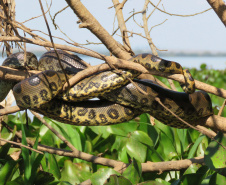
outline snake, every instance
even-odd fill
[[[3,66],[7,66],[15,68],[21,68],[21,64],[30,69],[41,70],[42,72],[24,80],[18,83],[12,82],[6,89],[13,88],[13,92],[18,106],[24,108],[33,110],[55,120],[74,125],[82,125],[91,126],[110,125],[128,121],[145,112],[167,125],[178,128],[187,128],[187,126],[180,121],[168,111],[161,106],[155,99],[156,97],[160,98],[161,102],[176,115],[194,125],[196,120],[213,114],[211,100],[208,94],[203,91],[198,91],[194,92],[195,88],[194,81],[189,71],[183,68],[178,63],[162,59],[156,56],[149,54],[140,54],[133,57],[128,61],[139,63],[149,70],[155,70],[167,73],[176,74],[183,74],[185,79],[185,84],[180,84],[185,92],[177,92],[163,88],[156,82],[143,79],[138,79],[139,72],[132,70],[124,70],[120,73],[115,70],[100,72],[83,79],[65,92],[62,92],[62,88],[67,79],[79,72],[83,72],[87,67],[86,63],[76,55],[69,54],[62,50],[57,50],[59,55],[64,73],[56,57],[55,51],[49,51],[42,55],[38,63],[37,57],[32,53],[26,51],[26,62],[23,60],[25,57],[23,52],[16,53],[11,55],[3,62]],[[0,84],[1,89],[6,86],[5,81],[1,79]],[[6,92],[0,94],[1,99],[4,99]],[[100,100],[89,100],[97,96]],[[134,79],[134,83],[129,82],[130,78]]]

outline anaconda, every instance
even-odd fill
[[[150,81],[145,85],[139,84],[149,95],[141,98],[139,91],[130,84],[125,87],[120,87],[129,82],[127,77],[134,78],[140,74],[133,71],[124,71],[123,77],[119,74],[113,71],[108,71],[96,74],[81,81],[64,94],[59,93],[65,81],[65,76],[57,66],[58,62],[55,55],[52,51],[46,53],[41,57],[39,67],[46,71],[33,76],[15,85],[13,88],[17,103],[20,107],[32,109],[47,116],[67,123],[79,125],[103,125],[119,123],[125,121],[131,120],[136,116],[146,111],[161,121],[166,124],[180,128],[184,128],[185,126],[155,102],[154,97],[161,97],[164,104],[180,117],[189,121],[198,119],[212,114],[211,107],[211,102],[206,93],[202,92],[198,92],[188,96],[182,101],[186,101],[186,107],[183,106],[180,98],[174,98],[166,96],[166,94],[173,94],[173,91],[165,91],[161,86],[149,87]],[[143,54],[132,57],[131,61],[140,63],[150,70],[154,69],[165,72],[176,73],[180,73],[185,75],[186,82],[184,90],[187,92],[194,92],[194,81],[190,74],[187,70],[183,70],[181,66],[177,63],[164,60],[149,54]],[[59,49],[61,61],[69,76],[87,67],[78,59],[80,58],[69,55]],[[79,101],[88,99],[98,96],[104,97],[114,102],[112,103],[105,100],[96,101],[69,102],[72,101]],[[128,98],[123,100],[121,96],[128,97],[134,97],[136,96],[142,100],[134,106],[134,99]],[[179,94],[174,97],[182,97],[185,95]],[[125,92],[119,89],[129,89]],[[76,67],[78,61],[80,67]],[[117,94],[118,98],[113,97]],[[75,67],[77,69],[70,69]]]

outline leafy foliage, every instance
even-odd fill
[[[167,185],[171,184],[175,185],[180,184],[225,184],[225,153],[226,142],[225,134],[219,133],[213,141],[193,129],[178,129],[167,126],[157,121],[155,126],[150,125],[150,119],[148,114],[141,114],[139,121],[133,120],[119,125],[91,127],[66,125],[47,118],[45,120],[79,150],[88,153],[98,156],[124,162],[129,164],[128,168],[121,174],[111,168],[79,159],[55,155],[49,153],[39,154],[26,148],[18,149],[7,143],[0,148],[0,184],[12,185],[27,184],[59,184],[66,185],[80,183],[89,179],[91,180],[92,184],[102,184],[106,183],[107,185],[116,184],[158,184]],[[26,137],[35,142],[34,148],[37,148],[38,143],[61,149],[70,150],[64,143],[49,130],[35,117],[32,121],[28,119],[28,126],[26,126],[26,115],[18,113],[4,118],[10,127],[23,132],[22,144],[27,145]],[[194,164],[185,170],[147,173],[142,173],[141,163],[149,161],[154,162],[160,162],[187,159],[205,155],[205,165]],[[208,83],[218,87],[225,88],[226,75],[226,71],[207,70],[202,64],[202,72],[192,68],[191,72],[195,79],[204,80]],[[8,140],[13,140],[15,135],[3,127],[1,131],[1,137]],[[223,101],[221,98],[211,95],[213,106],[220,106]],[[19,151],[21,152],[17,159],[11,157]]]

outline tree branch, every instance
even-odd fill
[[[207,1],[213,9],[220,19],[226,28],[226,6],[224,1],[222,0],[207,0]]]
[[[112,0],[112,1],[114,5],[117,18],[118,22],[118,25],[120,29],[122,38],[123,38],[123,42],[124,46],[125,47],[127,51],[131,51],[131,46],[130,44],[128,35],[126,31],[127,30],[123,15],[122,10],[122,9],[124,5],[125,4],[119,3],[119,0]]]
[[[157,56],[158,56],[158,54],[156,50],[155,45],[154,45],[149,33],[148,24],[148,20],[146,14],[147,9],[149,2],[149,0],[146,0],[143,8],[142,18],[143,20],[143,26],[145,34],[146,37],[149,45],[153,54]],[[158,4],[162,1],[160,0]]]
[[[171,16],[187,17],[194,16],[204,13],[212,9],[210,8],[205,10],[201,12],[196,13],[187,15],[183,15],[179,14],[170,13],[160,9],[156,6],[150,1],[149,1],[151,5],[161,12]]]
[[[80,19],[82,22],[82,24],[80,24],[80,28],[83,27],[85,27],[90,30],[93,34],[99,38],[101,42],[105,45],[112,54],[119,58],[125,59],[129,59],[131,56],[128,52],[124,50],[123,46],[116,41],[101,25],[95,18],[86,8],[81,2],[80,0],[65,0],[74,12]]]

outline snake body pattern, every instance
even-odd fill
[[[186,85],[182,85],[185,93],[180,93],[165,89],[155,82],[147,80],[135,80],[138,86],[147,93],[146,95],[136,88],[133,83],[128,83],[128,78],[135,78],[140,74],[135,71],[122,71],[123,75],[119,74],[115,71],[107,71],[98,73],[84,79],[79,82],[66,92],[61,92],[62,87],[66,80],[65,74],[63,73],[55,54],[54,51],[49,51],[40,58],[39,64],[32,53],[27,53],[27,60],[26,67],[31,62],[31,68],[44,71],[18,83],[13,87],[14,95],[18,106],[34,110],[48,117],[67,123],[77,125],[90,125],[94,126],[114,124],[124,122],[130,120],[144,112],[150,113],[154,117],[159,120],[168,125],[179,128],[186,128],[187,126],[183,124],[169,112],[162,107],[159,103],[155,101],[155,97],[159,97],[163,104],[180,117],[191,124],[195,124],[195,120],[208,116],[212,114],[212,106],[211,101],[207,93],[200,91],[190,94],[186,94],[194,92],[194,81],[189,72],[183,69],[178,63],[164,60],[158,57],[148,54],[144,54],[138,55],[129,60],[132,62],[136,62],[141,64],[150,70],[158,70],[163,72],[184,74]],[[59,54],[62,65],[69,78],[73,75],[87,67],[85,63],[77,55],[71,55],[61,50],[57,50]],[[23,53],[16,53],[7,58],[2,65],[18,68],[16,63],[20,63],[20,58],[23,58]],[[97,101],[89,100],[94,97],[99,97],[102,99]],[[0,81],[0,87],[5,86],[4,81]],[[14,61],[13,67],[10,61]],[[38,67],[32,67],[38,64]]]

